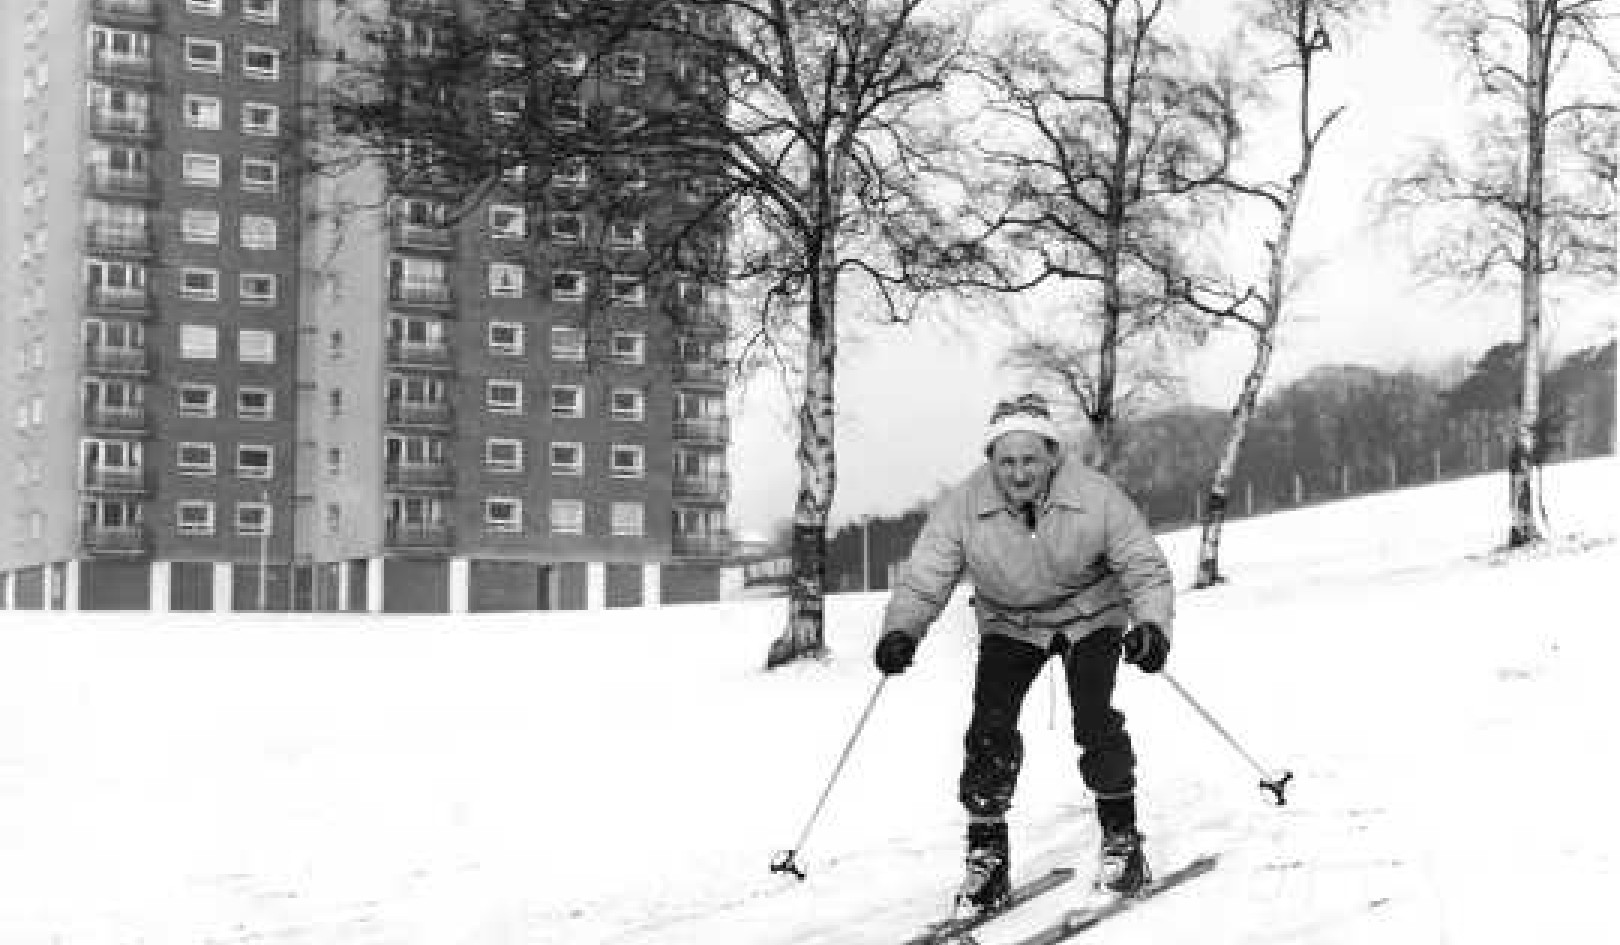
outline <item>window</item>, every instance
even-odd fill
[[[552,63],[558,72],[576,77],[582,75],[588,66],[589,57],[584,51],[576,48],[563,47],[559,49],[557,54]]]
[[[608,224],[608,243],[611,248],[618,249],[639,249],[643,246],[645,228],[643,223],[639,220],[614,220]]]
[[[632,159],[625,159],[618,162],[614,168],[615,183],[622,193],[633,193],[645,190],[648,184],[648,179],[645,166],[641,161]]]
[[[612,275],[610,279],[610,299],[613,304],[628,307],[645,307],[645,287],[641,277],[629,275]]]
[[[486,380],[486,394],[485,401],[487,409],[493,413],[517,415],[522,414],[522,384],[518,380]]]
[[[242,363],[262,363],[267,364],[275,362],[275,335],[274,331],[242,329],[238,337],[238,360]]]
[[[557,301],[579,301],[584,298],[586,290],[586,279],[584,273],[577,271],[555,271],[552,276],[552,300]]]
[[[501,322],[490,322],[487,331],[487,343],[492,352],[504,355],[522,355],[524,351],[524,327],[521,323]]]
[[[554,418],[578,418],[583,417],[583,391],[581,387],[570,385],[556,385],[551,388],[550,396],[551,404],[551,413]]]
[[[551,328],[551,338],[550,353],[553,358],[559,360],[582,361],[585,356],[585,335],[579,327],[557,325]]]
[[[524,207],[496,204],[489,208],[489,223],[492,236],[496,238],[515,239],[526,237],[526,219]]]
[[[241,164],[241,186],[244,191],[274,193],[278,189],[279,167],[275,160],[243,157]]]
[[[244,19],[253,22],[270,25],[278,24],[279,18],[279,0],[242,0],[242,14]]]
[[[646,123],[643,111],[639,108],[616,106],[611,111],[611,130],[616,133],[624,134],[633,132],[641,128]]]
[[[330,417],[335,418],[340,417],[343,412],[343,393],[341,388],[334,387],[328,391],[329,405],[329,413]]]
[[[181,501],[176,504],[176,516],[177,530],[180,534],[199,536],[210,536],[214,534],[214,503],[210,501]]]
[[[520,93],[506,90],[493,90],[488,93],[487,101],[492,121],[503,124],[516,124],[526,103],[526,96]]]
[[[243,73],[249,77],[272,80],[279,79],[281,60],[281,52],[273,48],[251,45],[246,45],[243,52]]]
[[[552,533],[578,535],[584,533],[584,511],[583,502],[576,500],[565,500],[557,499],[550,502],[550,524]]]
[[[645,337],[643,333],[637,332],[614,332],[611,337],[611,357],[616,362],[626,364],[643,364],[645,359]]]
[[[206,442],[182,442],[177,445],[176,467],[179,472],[189,475],[213,475],[215,471],[215,444]]]
[[[552,212],[550,216],[550,237],[554,242],[571,244],[580,242],[583,236],[583,219],[580,213],[572,212]]]
[[[270,420],[273,415],[273,391],[267,388],[249,387],[238,388],[236,400],[236,414],[239,419],[248,420]]]
[[[328,474],[332,476],[340,476],[343,472],[343,453],[340,447],[332,447],[327,450],[326,457],[326,469]]]
[[[214,385],[196,384],[180,384],[178,390],[178,414],[183,417],[204,418],[213,418],[216,414],[217,393]]]
[[[327,534],[335,534],[340,530],[341,522],[341,507],[336,503],[326,503],[325,508],[325,519],[324,524]]]
[[[182,176],[184,183],[194,186],[219,187],[220,182],[220,157],[216,154],[192,153],[184,153],[182,157]]]
[[[242,215],[240,222],[240,243],[243,249],[260,250],[276,250],[278,242],[278,223],[276,218],[262,215]]]
[[[522,532],[522,502],[516,498],[489,497],[483,503],[485,530],[497,532]]]
[[[558,187],[579,189],[588,186],[589,180],[589,166],[583,158],[565,158],[557,163],[553,172],[551,183]]]
[[[184,42],[184,54],[187,68],[193,71],[218,73],[222,71],[222,45],[219,41],[190,37],[185,37]]]
[[[271,136],[278,134],[279,126],[279,107],[262,103],[247,102],[242,105],[242,130],[246,135]]]
[[[626,84],[640,85],[645,81],[646,73],[646,59],[642,53],[621,52],[613,55],[612,60],[612,75],[615,80]]]
[[[251,536],[266,536],[272,534],[271,521],[272,512],[270,505],[260,502],[240,502],[236,504],[235,517],[235,527],[238,535]]]
[[[614,444],[610,451],[610,475],[615,478],[642,478],[644,474],[644,447],[637,445],[624,445]]]
[[[489,263],[488,268],[488,287],[490,296],[498,298],[519,298],[523,297],[524,273],[522,265],[507,263]]]
[[[583,125],[586,117],[585,107],[582,100],[576,96],[560,96],[552,101],[552,117],[557,130],[568,131],[579,129]]]
[[[558,475],[581,475],[583,467],[583,445],[576,442],[552,442],[549,447],[550,468],[552,473]]]
[[[213,96],[186,94],[184,100],[185,127],[202,130],[219,130],[222,123],[222,108],[220,98]]]
[[[220,218],[216,210],[186,209],[181,212],[181,237],[184,242],[198,244],[217,245],[219,241]],[[202,297],[189,294],[190,280],[182,280],[182,294],[188,297]],[[212,296],[217,298],[217,274],[216,272]],[[204,291],[199,283],[197,292]],[[200,270],[186,270],[186,272],[197,272]]]
[[[630,502],[612,502],[610,506],[610,530],[612,535],[623,537],[642,537],[645,533],[645,508],[642,503]]]
[[[273,304],[277,299],[277,278],[274,274],[251,273],[239,274],[239,298],[243,303],[254,304]]]
[[[238,444],[236,456],[236,467],[237,475],[244,478],[269,479],[273,471],[273,448],[265,445]]]
[[[182,324],[180,328],[180,357],[185,360],[212,360],[217,358],[218,336],[218,328],[212,325]]]
[[[217,16],[222,13],[222,0],[185,0],[188,11],[206,15]]]
[[[611,392],[610,415],[614,420],[633,421],[643,421],[645,414],[645,395],[642,391],[633,389],[616,389]]]
[[[492,472],[521,472],[523,468],[522,441],[517,439],[501,438],[490,438],[485,440],[484,457],[484,466]]]

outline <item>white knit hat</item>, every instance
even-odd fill
[[[983,440],[983,448],[986,455],[990,454],[994,444],[1001,436],[1014,432],[1028,432],[1037,434],[1054,445],[1061,444],[1062,440],[1059,429],[1052,419],[1045,398],[1035,393],[1027,393],[1015,399],[1000,401],[994,410]]]

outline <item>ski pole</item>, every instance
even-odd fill
[[[807,877],[796,861],[797,854],[803,849],[808,837],[822,810],[873,710],[889,677],[886,673],[879,680],[861,715],[854,731],[846,744],[829,780],[802,831],[794,848],[780,852],[771,864],[770,871],[788,873],[802,881]]]
[[[1276,772],[1263,766],[1168,672],[1161,671],[1159,675],[1163,677],[1181,696],[1196,711],[1261,775],[1260,788],[1271,792],[1278,806],[1286,804],[1286,788],[1294,774],[1287,770]]]

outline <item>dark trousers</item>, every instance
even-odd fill
[[[997,633],[981,637],[973,699],[973,713],[965,739],[965,757],[958,796],[972,819],[1002,818],[1009,809],[1023,757],[1023,745],[1017,722],[1027,693],[1049,658],[1056,654],[1062,659],[1072,708],[1073,735],[1080,750],[1079,767],[1085,785],[1101,799],[1131,797],[1135,786],[1135,758],[1123,715],[1111,706],[1119,661],[1122,630],[1111,628],[1099,630],[1070,645],[1059,635],[1049,651]]]

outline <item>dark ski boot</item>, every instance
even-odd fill
[[[970,823],[967,836],[966,873],[958,898],[958,904],[982,913],[994,911],[1005,907],[1011,899],[1010,867],[1010,853],[1007,826],[1004,821]]]
[[[1097,884],[1121,896],[1129,897],[1140,894],[1151,881],[1151,874],[1142,847],[1142,836],[1132,827],[1105,830],[1102,840]]]

